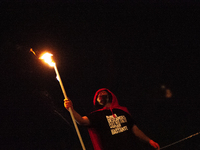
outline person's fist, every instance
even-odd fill
[[[64,106],[68,111],[70,107],[72,109],[73,109],[73,105],[71,100],[67,99],[64,99]]]
[[[160,150],[160,147],[158,143],[157,143],[152,140],[150,140],[149,143],[151,146],[158,150]]]

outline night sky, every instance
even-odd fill
[[[63,95],[58,82],[55,77],[55,70],[37,58],[45,51],[51,52],[56,63],[68,97],[73,101],[74,107],[81,115],[86,115],[93,110],[93,96],[98,89],[105,87],[111,90],[117,97],[120,105],[127,107],[136,121],[139,128],[162,147],[184,138],[200,131],[199,117],[200,113],[199,90],[199,60],[200,40],[199,36],[200,4],[191,2],[177,3],[171,2],[143,1],[127,3],[123,2],[75,2],[58,0],[57,2],[35,0],[24,2],[20,1],[13,3],[0,2],[1,34],[0,59],[1,65],[1,96],[0,100],[1,132],[0,144],[1,149],[18,150],[82,150],[68,111],[63,106]],[[165,149],[168,150],[180,149],[185,150],[191,149],[200,150],[199,135]],[[93,150],[86,127],[79,127],[86,149]],[[171,98],[164,97],[162,85],[171,90],[172,94]],[[146,145],[139,142],[143,150],[151,149]],[[34,50],[36,55],[30,52],[30,47]]]

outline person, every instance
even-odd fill
[[[71,100],[64,99],[64,105],[67,110],[69,110],[70,106],[75,119],[79,125],[87,126],[92,143],[95,150],[137,150],[136,145],[136,137],[149,144],[155,149],[159,150],[160,148],[159,144],[155,142],[143,133],[137,126],[135,120],[131,116],[127,108],[119,105],[116,97],[109,89],[103,88],[98,90],[95,94],[93,101],[94,107],[95,105],[96,110],[92,112],[87,116],[82,116],[74,110]]]

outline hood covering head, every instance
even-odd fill
[[[96,110],[99,111],[106,109],[110,109],[112,111],[113,108],[120,109],[130,114],[126,107],[120,106],[118,103],[117,97],[108,89],[106,88],[102,88],[100,89],[96,92],[93,100],[93,104],[96,105],[97,102],[98,104],[97,99],[97,97],[99,93],[99,92],[104,91],[106,91],[111,94],[112,99],[111,102],[111,106],[109,107],[104,107],[101,109]]]

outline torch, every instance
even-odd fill
[[[62,81],[57,68],[56,65],[56,63],[52,60],[51,56],[52,58],[53,54],[46,52],[48,53],[43,54],[39,59],[42,59],[48,64],[52,67],[54,67],[55,72],[57,76],[57,78],[60,84],[60,86],[62,90],[64,97],[64,98],[68,100],[68,98],[63,85]],[[78,128],[73,114],[71,108],[69,108],[69,111],[74,125],[78,136],[83,150],[86,150],[81,136]]]

